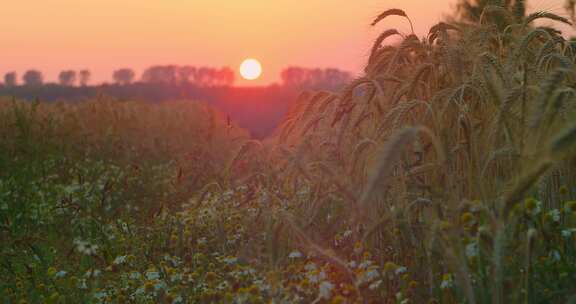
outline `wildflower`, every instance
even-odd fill
[[[366,251],[365,251],[363,255],[363,258],[366,260],[370,260],[372,258],[372,254],[370,252]]]
[[[214,282],[217,278],[217,277],[216,273],[212,272],[207,272],[205,276],[205,280],[208,282]]]
[[[330,303],[333,304],[342,304],[346,302],[346,300],[343,296],[339,295],[338,295],[334,297],[333,297]]]
[[[139,272],[134,271],[129,274],[129,278],[133,280],[137,280],[141,279],[142,276],[141,275]]]
[[[576,213],[576,201],[569,201],[565,203],[565,211],[568,213]]]
[[[66,276],[67,272],[63,270],[61,270],[59,271],[54,274],[54,278],[58,279],[62,278]]]
[[[94,295],[94,297],[98,300],[102,300],[108,296],[108,295],[106,291],[99,290],[101,291],[97,291]]]
[[[97,269],[94,270],[90,269],[85,273],[85,275],[83,276],[88,277],[98,277],[101,273],[101,271]]]
[[[559,252],[556,250],[552,250],[549,254],[548,259],[554,262],[557,262],[561,260],[561,256]]]
[[[327,281],[323,281],[319,286],[319,298],[324,299],[330,299],[331,297],[332,291],[334,287],[335,286],[331,283]]]
[[[343,238],[347,238],[351,236],[353,232],[353,231],[349,229],[345,231],[344,232],[342,235]]]
[[[288,257],[291,259],[297,259],[302,257],[304,255],[298,251],[292,251],[289,255]]]
[[[225,263],[229,265],[233,265],[237,263],[238,262],[238,258],[229,256],[229,257],[224,258],[223,261]]]
[[[463,224],[467,225],[471,224],[474,220],[474,218],[473,214],[469,212],[466,212],[462,214],[460,219]]]
[[[57,270],[53,267],[49,267],[47,271],[47,275],[50,277],[52,277],[56,274]]]
[[[573,235],[572,234],[576,233],[576,229],[572,228],[574,229],[565,229],[561,231],[562,236],[565,238],[569,238]]]
[[[259,291],[258,287],[257,286],[253,284],[254,285],[249,286],[247,290],[248,292],[249,293],[253,295],[258,295]]]
[[[370,284],[368,288],[371,290],[375,290],[380,287],[381,283],[382,285],[382,280],[377,280],[379,281],[374,282],[371,284]]]
[[[451,274],[444,274],[442,277],[442,281],[440,287],[442,289],[447,289],[452,287],[453,285],[453,278]]]
[[[526,198],[524,205],[527,212],[532,215],[536,215],[536,214],[540,213],[541,209],[541,203],[535,199],[533,198],[528,198],[527,200]]]
[[[144,285],[144,290],[146,293],[150,293],[154,291],[155,289],[155,282],[151,281],[146,281]]]
[[[413,280],[411,281],[410,281],[408,285],[409,287],[409,288],[413,289],[417,287],[418,286],[418,282]]]
[[[356,254],[360,254],[358,253],[362,252],[362,243],[360,242],[356,242],[354,245],[354,251]]]
[[[409,301],[409,299],[404,298],[404,296],[402,292],[397,292],[395,296],[396,296],[396,299],[397,303],[403,304],[407,304]]]
[[[548,216],[548,221],[550,221],[550,220],[556,223],[560,222],[561,216],[561,214],[559,210],[558,209],[554,209],[545,214]]]
[[[384,272],[390,272],[395,271],[398,267],[399,266],[392,262],[386,262],[384,266]]]
[[[359,264],[358,267],[360,269],[368,269],[373,263],[372,261],[368,260],[369,261],[365,261]]]
[[[114,261],[113,262],[114,265],[120,265],[126,262],[127,260],[127,256],[125,255],[121,256],[116,257]]]
[[[152,268],[153,269],[149,269],[145,274],[147,279],[150,280],[155,280],[160,278],[160,273],[154,269]]]
[[[398,275],[405,273],[407,270],[407,268],[403,266],[399,266],[395,271],[395,274]]]
[[[88,242],[76,239],[75,241],[74,239],[74,243],[76,246],[77,251],[83,254],[90,256],[96,254],[97,250],[98,250],[98,246],[94,244],[91,244]]]
[[[306,271],[313,271],[317,269],[317,265],[311,262],[309,263],[307,263],[304,267]]]
[[[467,245],[466,245],[465,249],[466,255],[468,258],[472,258],[478,256],[479,251],[478,244],[473,242]]]

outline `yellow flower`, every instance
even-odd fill
[[[372,258],[372,254],[370,252],[366,251],[365,251],[363,257],[364,255],[364,259],[366,260],[370,260]]]
[[[525,200],[525,206],[526,210],[531,211],[532,211],[538,207],[538,202],[533,198],[529,198]]]
[[[409,288],[413,289],[417,287],[418,286],[418,282],[417,282],[413,280],[411,281],[410,281],[408,285],[409,285]]]
[[[155,290],[155,285],[153,281],[146,281],[144,285],[144,289],[146,293],[149,293]]]
[[[207,272],[205,276],[205,280],[208,282],[214,282],[217,278],[217,274],[213,272]]]
[[[258,295],[259,291],[258,287],[255,285],[250,285],[252,286],[248,287],[248,292],[252,294],[253,295]]]
[[[572,213],[576,212],[576,201],[569,201],[565,203],[566,205],[565,210],[568,212],[574,212]]]
[[[126,258],[128,263],[133,263],[135,260],[135,256],[133,255],[128,255]]]
[[[57,272],[57,270],[53,267],[49,267],[47,271],[47,273],[49,277],[53,277]]]
[[[171,292],[170,292],[166,294],[166,301],[167,303],[171,303],[175,300],[176,296],[176,295]]]
[[[346,300],[343,296],[339,295],[336,295],[336,296],[332,298],[331,303],[332,304],[342,304],[346,302]]]
[[[386,262],[384,266],[384,272],[391,272],[395,271],[398,267],[399,266],[392,262]]]
[[[166,271],[168,275],[174,275],[176,272],[175,268],[169,267],[167,267]]]
[[[461,222],[464,224],[470,224],[474,219],[474,218],[473,214],[469,212],[466,212],[461,215]]]
[[[354,245],[354,252],[358,253],[362,251],[362,243],[360,242],[356,242]]]

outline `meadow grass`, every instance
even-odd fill
[[[126,303],[552,303],[573,301],[576,294],[576,136],[575,45],[550,28],[532,25],[538,18],[567,23],[566,19],[543,11],[520,18],[490,7],[483,14],[504,14],[510,24],[503,30],[481,17],[479,24],[438,24],[422,39],[389,28],[374,43],[364,75],[340,92],[306,92],[297,100],[274,136],[262,142],[253,140],[210,109],[191,102],[152,104],[98,100],[77,104],[26,103],[8,100],[0,102],[0,221],[1,235],[0,296],[9,303]],[[372,25],[392,16],[401,16],[412,22],[402,10],[395,9],[382,12]],[[402,38],[398,44],[383,45],[393,34]]]

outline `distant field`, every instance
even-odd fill
[[[179,100],[195,100],[204,102],[228,116],[242,127],[248,130],[257,138],[262,138],[271,134],[286,114],[291,102],[295,100],[300,91],[293,87],[276,86],[260,87],[225,87],[203,88],[190,85],[180,85],[176,86],[138,83],[130,85],[107,85],[88,87],[67,87],[51,84],[36,88],[24,86],[14,87],[0,87],[0,96],[31,101],[38,100],[44,102],[64,101],[77,102],[102,98],[120,100],[135,100],[147,102],[161,102]]]

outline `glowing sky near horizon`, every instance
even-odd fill
[[[112,72],[115,68],[130,67],[139,75],[148,66],[155,64],[188,64],[200,66],[229,66],[236,69],[243,59],[252,57],[261,61],[265,72],[254,84],[267,84],[279,81],[279,73],[283,68],[293,65],[311,67],[334,67],[359,73],[365,63],[370,45],[377,34],[384,29],[394,27],[405,32],[409,31],[409,25],[400,18],[390,18],[376,28],[370,28],[369,23],[381,11],[394,7],[404,9],[414,21],[417,34],[424,35],[429,27],[451,12],[454,0],[301,0],[51,0],[5,1],[1,4],[0,33],[0,74],[16,70],[21,76],[29,67],[41,70],[48,81],[55,81],[60,70],[86,68],[92,71],[94,82],[110,81]],[[564,14],[563,0],[538,0],[529,2],[533,8]],[[244,85],[249,83],[237,76],[237,84]]]

